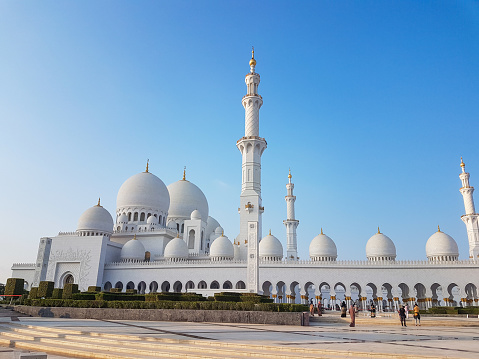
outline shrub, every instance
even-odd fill
[[[53,292],[54,286],[54,282],[48,281],[41,281],[38,288],[37,295],[38,297],[43,298],[51,298]]]
[[[21,295],[23,294],[24,284],[24,279],[18,278],[8,278],[7,281],[4,292],[5,295]]]
[[[58,288],[54,288],[52,294],[51,298],[54,299],[62,299],[63,291],[63,289]]]
[[[83,293],[76,293],[72,294],[72,299],[75,300],[96,300],[96,294],[94,293],[89,292],[85,292]]]
[[[101,292],[95,294],[95,300],[114,301],[145,301],[145,295],[138,294],[120,293]]]
[[[29,296],[28,298],[31,299],[37,299],[37,297],[38,287],[32,287],[30,291]]]
[[[72,295],[79,292],[78,288],[78,284],[72,284],[70,283],[65,285],[63,289],[62,298],[65,299],[72,299]]]
[[[126,289],[126,293],[131,294],[137,294],[137,290],[135,289]]]
[[[101,287],[93,286],[89,286],[88,288],[88,292],[99,292],[101,291]]]
[[[121,289],[119,288],[111,288],[110,291],[112,293],[120,293],[121,291]]]

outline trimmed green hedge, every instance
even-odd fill
[[[126,290],[125,292],[129,294],[137,294],[137,290],[135,289],[126,289]]]
[[[72,295],[79,292],[78,288],[78,284],[73,284],[69,283],[64,285],[62,296],[63,299],[72,299]]]
[[[121,291],[121,289],[119,288],[111,288],[110,291],[112,293],[120,293]]]
[[[52,294],[51,298],[54,299],[62,299],[63,291],[63,289],[58,288],[54,288]],[[35,299],[34,297],[33,299]]]
[[[28,298],[31,299],[37,299],[38,297],[37,298],[38,287],[32,287],[29,294]]]
[[[257,304],[249,302],[219,302],[203,301],[199,302],[181,301],[156,301],[152,302],[136,301],[115,301],[93,300],[76,300],[54,299],[29,299],[24,302],[28,305],[46,307],[70,307],[93,308],[107,308],[130,309],[182,309],[205,310],[223,310],[246,311],[290,312],[302,312],[308,310],[307,306],[299,304],[285,304],[263,303]]]
[[[98,301],[102,300],[107,301],[145,301],[145,295],[138,294],[122,293],[101,292],[94,295],[94,299]]]
[[[89,286],[88,288],[88,292],[99,292],[101,291],[101,287],[93,286]]]
[[[52,296],[53,291],[54,287],[54,282],[48,281],[41,281],[39,285],[37,293],[37,297],[42,298],[51,298]]]
[[[24,279],[18,278],[8,278],[7,281],[4,292],[5,295],[21,295],[23,294],[24,286]]]
[[[145,295],[145,301],[151,302],[154,301],[204,301],[207,299],[200,294],[192,293],[176,293],[164,292],[162,293],[151,293]]]
[[[92,292],[85,292],[81,293],[76,293],[72,294],[72,299],[75,300],[96,300],[96,293]]]

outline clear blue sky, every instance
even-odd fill
[[[282,221],[286,216],[285,198],[288,167],[291,167],[297,196],[298,240],[300,258],[307,258],[309,243],[321,228],[337,243],[339,259],[365,259],[365,244],[378,227],[396,243],[398,259],[425,259],[425,243],[438,226],[457,240],[462,260],[468,257],[466,229],[459,217],[465,212],[459,190],[460,156],[464,158],[473,186],[479,187],[479,3],[475,1],[309,1],[301,2],[185,1],[0,1],[0,88],[1,160],[0,193],[2,233],[0,257],[0,283],[10,276],[12,262],[35,262],[39,238],[75,230],[79,216],[101,196],[103,205],[114,215],[117,191],[127,178],[143,170],[148,157],[151,171],[168,184],[180,179],[186,164],[188,179],[200,187],[209,200],[210,212],[223,226],[231,240],[239,233],[238,207],[241,182],[241,156],[234,143],[244,134],[244,111],[241,105],[251,48],[254,44],[264,104],[260,115],[260,133],[268,142],[262,166],[264,217],[264,233],[269,228],[285,244],[285,232]]]

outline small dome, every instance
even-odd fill
[[[170,205],[170,198],[167,188],[161,179],[149,172],[141,172],[127,179],[120,188],[117,197],[117,208],[130,207],[143,207],[167,213]]]
[[[222,235],[224,232],[223,228],[221,226],[217,226],[219,227],[216,227],[215,232],[214,230],[215,234],[220,235]]]
[[[109,233],[113,233],[113,225],[114,223],[112,217],[108,211],[100,205],[96,205],[86,210],[80,217],[78,222],[77,231],[100,231]]]
[[[124,213],[123,213],[118,217],[117,222],[119,224],[124,223],[128,223],[128,218],[126,214]]]
[[[430,236],[426,244],[426,254],[429,260],[457,260],[459,255],[458,247],[456,241],[450,236],[443,232],[439,231]]]
[[[210,257],[220,259],[232,259],[234,256],[234,249],[233,245],[230,241],[226,236],[222,235],[214,240],[215,241],[211,244],[210,251]]]
[[[310,244],[309,249],[309,254],[311,259],[316,260],[336,260],[337,256],[337,248],[333,240],[328,236],[322,233],[322,230],[320,234],[314,237]]]
[[[188,258],[188,249],[187,245],[183,239],[181,238],[177,237],[173,239],[166,245],[164,252],[164,257],[168,259],[184,259]]]
[[[366,255],[369,260],[394,260],[396,257],[396,250],[395,246],[393,242],[390,238],[383,234],[378,232],[369,239],[366,245]]]
[[[167,227],[168,229],[173,230],[177,230],[177,223],[174,221],[170,220],[169,222],[168,220]]]
[[[201,190],[194,184],[186,180],[181,180],[171,184],[167,187],[169,192],[170,203],[168,211],[168,218],[175,219],[177,218],[182,219],[191,219],[191,214],[194,210],[198,210],[200,213],[202,218],[206,220],[208,217],[208,213],[209,209],[207,199]]]
[[[280,241],[274,236],[270,234],[265,237],[260,241],[259,246],[259,256],[262,258],[270,258],[272,257],[276,259],[282,259],[283,255],[283,247]]]
[[[208,215],[207,224],[205,230],[205,234],[206,238],[209,238],[212,233],[214,233],[215,229],[220,225],[213,217],[209,216]]]
[[[191,220],[201,220],[201,216],[200,212],[196,209],[191,213],[190,219],[191,217]]]
[[[125,243],[125,244],[121,250],[121,252],[120,256],[122,260],[137,260],[141,261],[145,259],[145,248],[141,242],[140,240],[136,239],[136,235],[134,238]]]
[[[147,220],[147,224],[151,224],[156,225],[158,224],[158,218],[153,215],[151,215]]]

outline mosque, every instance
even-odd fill
[[[200,188],[186,178],[185,171],[181,180],[166,186],[162,180],[149,171],[148,162],[144,172],[136,174],[125,181],[118,191],[115,218],[99,202],[80,216],[76,231],[41,238],[36,263],[12,264],[12,277],[23,278],[27,289],[38,286],[41,281],[53,281],[58,289],[69,283],[77,283],[82,291],[94,285],[106,290],[113,288],[136,289],[141,293],[158,292],[194,292],[209,296],[216,292],[253,292],[268,295],[279,303],[305,303],[309,300],[322,301],[324,305],[333,305],[341,301],[354,301],[363,307],[372,299],[376,301],[378,310],[396,310],[399,305],[417,302],[424,309],[434,306],[478,306],[479,266],[479,215],[475,211],[473,199],[474,188],[469,185],[469,175],[461,158],[460,191],[464,198],[465,214],[460,217],[466,225],[469,244],[469,260],[459,260],[458,247],[454,239],[439,229],[425,242],[426,259],[421,261],[396,260],[396,247],[392,240],[378,230],[366,243],[366,260],[337,261],[337,249],[333,240],[322,232],[309,243],[309,260],[298,260],[296,229],[300,222],[295,217],[295,198],[291,171],[286,184],[286,252],[279,240],[270,233],[262,237],[261,158],[267,146],[266,140],[259,136],[259,111],[264,101],[258,91],[260,76],[255,70],[256,63],[253,50],[249,72],[245,77],[247,92],[241,101],[245,111],[245,134],[235,143],[242,156],[242,185],[238,211],[240,215],[240,233],[232,241],[226,236],[222,227],[210,214],[207,199]]]

